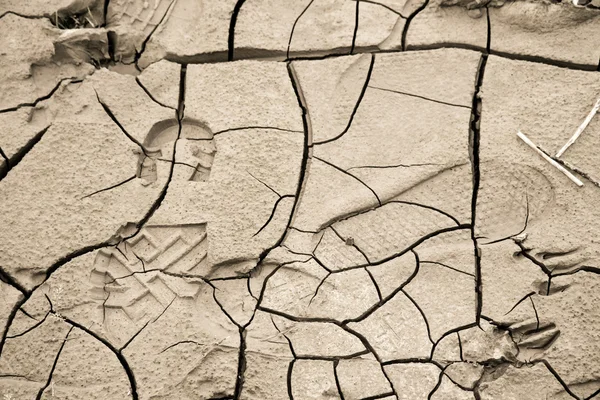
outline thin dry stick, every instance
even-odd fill
[[[594,106],[586,118],[566,144],[557,152],[555,157],[558,158],[573,144],[582,133],[591,121],[600,108],[600,99],[599,97]]]
[[[579,186],[583,186],[582,182],[570,172],[557,162],[547,155],[534,144],[530,139],[525,136],[522,132],[518,131],[517,136],[522,140],[548,162],[555,167],[565,175],[572,181]]]
[[[587,173],[579,169],[579,168],[568,162],[558,158],[552,158],[556,161],[567,168],[588,180],[593,184],[598,187],[600,187],[600,181]]]
[[[92,20],[90,20],[87,16],[86,19],[90,24],[93,28],[96,28],[96,21],[88,5],[87,9],[88,13],[90,16]],[[93,19],[93,23],[92,21]]]

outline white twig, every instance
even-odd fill
[[[555,157],[558,158],[573,144],[582,133],[591,121],[600,108],[600,99],[599,97],[594,106],[583,122],[578,128],[574,134],[569,140],[557,153]]]
[[[547,155],[541,150],[528,138],[520,131],[516,135],[548,162],[555,167],[565,175],[572,181],[579,186],[583,186],[583,183],[579,179],[557,162]]]

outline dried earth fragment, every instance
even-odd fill
[[[165,308],[164,313],[147,323],[123,352],[131,364],[132,370],[140,384],[140,398],[171,397],[186,399],[194,399],[199,391],[211,398],[227,397],[232,395],[235,390],[240,341],[240,335],[238,329],[226,316],[213,298],[212,287],[198,280],[186,280],[189,285],[194,285],[198,292],[176,297]],[[168,331],[172,331],[172,335],[163,335]]]
[[[69,60],[55,59],[55,50],[53,42],[58,39],[61,31],[56,28],[47,20],[25,18],[12,14],[8,14],[0,19],[0,37],[5,38],[0,63],[3,73],[0,82],[0,111],[12,109],[21,105],[33,105],[37,99],[49,97],[62,80],[82,78],[93,71],[93,67],[88,64],[77,65],[69,63]]]
[[[600,10],[589,8],[580,8],[574,7],[572,2],[514,1],[508,1],[501,7],[489,7],[491,34],[491,50],[495,52],[516,54],[534,59],[550,59],[565,63],[570,63],[586,67],[593,70],[597,66],[600,55],[600,33],[597,28],[600,17]]]
[[[165,59],[177,62],[188,62],[194,60],[226,61],[227,57],[228,33],[229,22],[236,2],[232,0],[215,2],[207,1],[159,0],[150,2],[141,0],[116,0],[109,3],[107,12],[107,27],[112,31],[115,38],[114,51],[114,58],[125,63],[137,62],[142,69],[155,62]]]
[[[371,266],[367,268],[377,285],[383,298],[386,298],[409,282],[411,278],[418,269],[418,263],[413,252],[409,252],[383,263]]]
[[[475,322],[476,301],[474,287],[474,277],[454,270],[445,265],[420,261],[419,270],[415,278],[405,287],[405,291],[421,309],[429,325],[431,338],[435,342],[447,331]]]
[[[428,327],[422,315],[415,305],[403,292],[399,292],[358,322],[349,322],[348,327],[363,335],[369,342],[378,356],[383,361],[387,361],[428,357],[431,351],[432,343],[429,338]]]
[[[341,0],[322,0],[282,1],[261,0],[248,2],[242,6],[235,29],[235,58],[284,57],[319,53],[330,54],[348,54],[353,46],[356,12],[356,2]]]
[[[131,398],[131,390],[130,383],[125,371],[114,353],[102,343],[92,336],[75,327],[68,337],[58,359],[53,372],[49,387],[46,388],[42,394],[41,399],[50,399],[55,398],[74,399],[87,398],[91,399],[110,398]]]
[[[280,317],[274,319],[277,326],[290,341],[295,354],[299,357],[312,358],[310,357],[320,358],[347,357],[366,353],[365,347],[357,336],[343,329],[336,324],[325,322],[294,322]]]
[[[246,361],[246,371],[244,377],[244,384],[242,389],[241,398],[258,400],[268,398],[288,398],[288,380],[289,368],[293,367],[294,357],[288,340],[284,335],[284,331],[275,324],[274,318],[267,313],[258,310],[255,316],[248,328],[246,338],[246,346],[244,354]]]
[[[340,399],[339,393],[336,384],[336,380],[334,372],[334,365],[332,361],[309,360],[299,360],[294,363],[292,371],[292,392],[295,399]]]
[[[487,8],[480,8],[468,9],[459,5],[448,4],[438,0],[431,0],[426,3],[426,7],[413,18],[408,28],[405,44],[406,48],[423,48],[447,45],[482,49],[486,49],[488,40],[488,31]],[[395,42],[394,48],[399,48]]]
[[[391,386],[382,369],[381,365],[374,359],[366,357],[347,360],[340,360],[335,368],[340,386],[340,390],[345,399],[359,399],[369,397],[379,396],[392,392]]]
[[[455,363],[448,366],[444,372],[449,379],[462,389],[472,390],[476,386],[477,386],[484,372],[484,366],[476,363],[471,363],[463,362],[461,363]]]
[[[435,388],[440,372],[439,368],[433,364],[429,363],[416,363],[409,362],[405,363],[398,363],[387,365],[384,368],[397,394],[398,398],[403,400],[416,399],[427,399],[430,392]]]
[[[146,90],[148,91],[150,96],[162,105],[176,109],[178,108],[179,96],[179,81],[181,69],[181,65],[165,60],[161,60],[144,69],[142,73],[137,78],[138,83]]]

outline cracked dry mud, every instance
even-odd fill
[[[600,1],[492,0],[0,0],[0,332],[0,400],[43,399],[242,399],[533,400],[600,399],[600,184],[600,120],[597,116],[559,160],[585,182],[580,188],[515,136],[521,130],[547,154],[555,154],[574,133],[600,95]]]

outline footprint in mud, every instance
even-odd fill
[[[509,169],[494,161],[481,163],[481,181],[477,199],[475,230],[480,246],[506,240],[514,240],[530,256],[550,274],[568,273],[583,268],[595,268],[600,258],[600,243],[596,239],[594,220],[600,219],[600,213],[593,200],[600,195],[600,189],[592,185],[587,185],[583,191],[575,191],[554,182],[535,168],[524,165],[514,165]]]
[[[157,163],[170,163],[173,158],[173,143],[177,140],[177,155],[175,162],[180,168],[175,168],[174,178],[179,179],[181,174],[189,181],[206,182],[209,177],[216,151],[213,134],[194,121],[183,120],[180,132],[179,124],[175,119],[160,122],[152,129],[144,142],[145,151],[140,153],[137,175],[149,184],[157,180],[158,175],[157,168]]]

